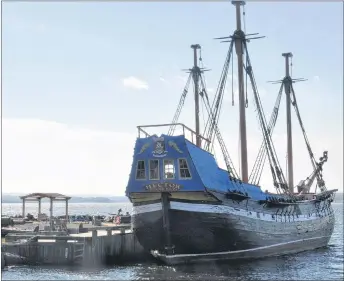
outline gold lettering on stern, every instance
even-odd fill
[[[173,183],[165,182],[161,182],[163,183],[155,183],[149,184],[144,186],[145,190],[152,192],[168,192],[179,191],[182,187],[181,185]]]

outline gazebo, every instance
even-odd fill
[[[50,224],[52,227],[53,209],[53,202],[56,201],[65,201],[66,205],[65,214],[66,212],[66,222],[68,222],[68,201],[72,198],[58,193],[32,193],[24,196],[20,196],[20,199],[22,199],[22,213],[23,219],[25,216],[25,203],[34,201],[34,202],[38,201],[38,215],[41,214],[41,199],[44,198],[49,198],[50,200]]]

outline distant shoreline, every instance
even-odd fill
[[[128,203],[130,202],[128,198],[124,196],[103,197],[99,196],[100,197],[82,196],[70,196],[72,197],[69,201],[70,204],[77,203]],[[11,204],[22,203],[22,201],[19,197],[19,195],[14,195],[2,194],[1,201],[1,203]],[[42,203],[49,203],[49,199],[42,199]]]
[[[92,203],[97,204],[114,204],[121,203],[123,204],[128,203],[132,203],[129,201],[116,201],[96,202],[92,202],[84,201],[82,202],[71,202],[68,204],[88,204]],[[20,202],[6,202],[2,201],[1,204],[14,204],[18,205],[23,203]],[[58,201],[60,202],[54,202],[54,204],[66,204],[62,201]],[[32,204],[37,204],[37,202],[27,202],[25,203],[29,205]],[[45,201],[41,203],[44,204],[50,204],[50,202],[46,201]]]
[[[69,201],[70,204],[77,203],[130,203],[129,199],[125,196],[102,197],[101,196],[97,197],[85,196],[70,196],[72,197]],[[1,203],[12,204],[22,203],[22,202],[18,195],[14,195],[2,194]],[[343,193],[337,193],[335,197],[334,203],[343,203]],[[49,199],[42,199],[42,203],[49,203]]]

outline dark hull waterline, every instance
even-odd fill
[[[274,215],[277,211],[271,208],[264,211],[256,206],[254,202],[246,203],[246,209],[242,204],[229,200],[225,205],[201,204],[177,202],[172,202],[168,215],[170,224],[170,231],[171,243],[174,247],[174,254],[165,256],[165,243],[163,223],[163,216],[161,203],[153,203],[134,207],[133,224],[134,231],[141,245],[148,251],[153,251],[155,256],[167,263],[180,263],[221,259],[254,258],[292,253],[319,248],[327,245],[333,231],[334,223],[334,217],[332,209],[328,204],[326,208],[317,208],[314,203],[293,206],[299,215]]]
[[[254,259],[267,257],[274,256],[278,256],[297,253],[309,250],[313,250],[319,248],[326,247],[329,241],[330,235],[325,237],[315,237],[311,238],[292,241],[263,247],[259,247],[245,250],[230,251],[224,252],[220,252],[197,254],[187,254],[167,255],[159,253],[159,251],[151,251],[152,255],[165,263],[170,265],[174,265],[184,263],[193,263],[214,261],[229,260],[234,260]]]

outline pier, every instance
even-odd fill
[[[71,217],[68,213],[68,201],[71,197],[56,193],[34,193],[21,197],[23,204],[21,219],[15,219],[8,217],[2,217],[2,227],[1,231],[3,242],[1,246],[2,258],[2,267],[9,265],[25,264],[34,265],[78,265],[90,267],[128,263],[140,261],[152,258],[150,253],[145,252],[133,233],[131,229],[130,216],[118,216],[111,221],[105,222],[98,219],[94,215],[92,221],[80,222],[70,222]],[[25,201],[38,201],[38,218],[34,219],[32,215],[28,214],[31,219],[25,217]],[[62,200],[66,202],[66,212],[62,219],[53,216],[53,201]],[[50,216],[41,213],[41,198],[50,198]]]
[[[115,226],[111,227],[97,227],[85,233],[80,233],[68,235],[64,235],[60,233],[47,232],[18,234],[20,233],[14,233],[6,235],[4,244],[2,242],[2,253],[12,254],[25,261],[24,264],[37,265],[79,265],[91,267],[110,264],[120,264],[141,261],[151,257],[149,253],[145,252],[133,233],[130,229],[130,226]],[[5,255],[5,265],[7,265],[6,260]]]

